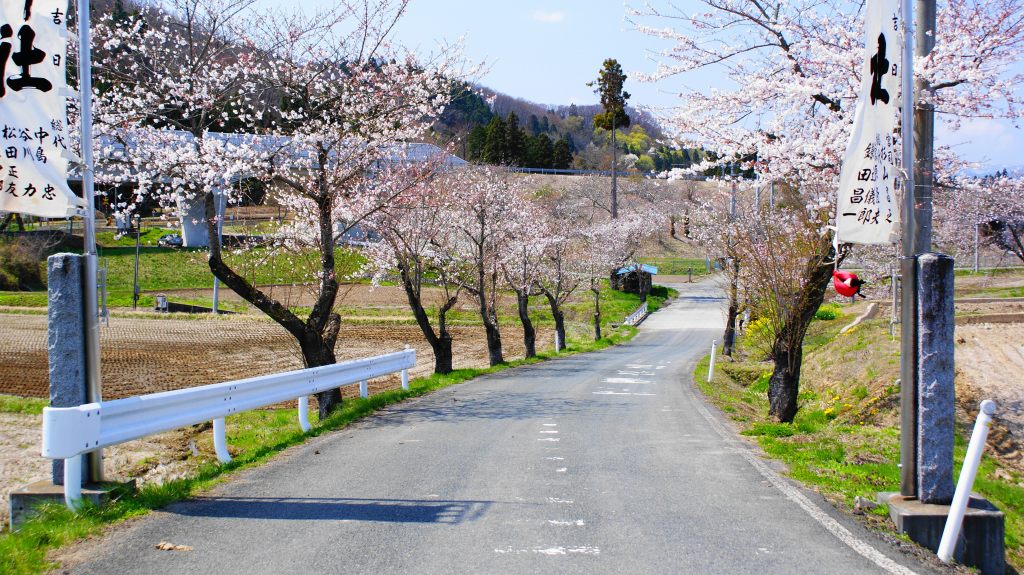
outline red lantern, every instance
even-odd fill
[[[841,295],[847,297],[854,297],[856,294],[866,297],[859,293],[861,286],[868,282],[859,279],[857,275],[850,272],[840,271],[837,270],[833,272],[833,284],[837,292]]]

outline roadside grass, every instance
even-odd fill
[[[652,265],[658,268],[658,275],[669,275],[684,276],[691,272],[695,276],[701,276],[710,274],[707,268],[706,260],[697,258],[679,258],[664,257],[660,258],[640,258],[640,263]]]
[[[212,436],[208,430],[197,438],[199,466],[190,477],[171,481],[161,485],[146,485],[134,492],[124,489],[116,490],[110,502],[100,506],[86,505],[76,514],[61,505],[53,504],[39,506],[37,515],[15,532],[0,531],[0,573],[15,575],[42,573],[58,566],[47,557],[51,551],[89,536],[96,535],[106,526],[139,516],[199,493],[227,480],[233,472],[262,464],[285,449],[303,443],[309,438],[340,429],[387,406],[484,375],[519,366],[533,364],[556,357],[599,350],[631,339],[637,332],[635,327],[621,326],[599,341],[571,341],[567,350],[559,354],[542,353],[535,358],[513,361],[489,368],[456,370],[446,375],[435,375],[411,380],[409,390],[388,390],[365,399],[359,398],[345,401],[342,407],[323,421],[319,421],[315,410],[309,415],[314,427],[308,434],[299,430],[295,408],[249,411],[227,418],[228,445],[234,461],[222,466],[213,457]],[[21,413],[40,413],[46,401],[0,396],[0,410]]]
[[[768,417],[767,393],[772,363],[758,361],[742,341],[734,363],[727,358],[717,359],[711,384],[707,382],[709,356],[697,363],[693,376],[699,389],[736,424],[741,434],[755,440],[765,454],[786,464],[789,476],[818,490],[840,507],[852,511],[857,496],[873,501],[879,491],[899,491],[899,467],[898,388],[894,383],[899,367],[898,341],[889,337],[887,320],[869,320],[845,335],[837,332],[854,315],[844,305],[834,321],[813,321],[805,342],[803,375],[799,397],[800,409],[792,425],[774,422]],[[1007,560],[1018,570],[1024,568],[1024,479],[1020,472],[986,455],[973,488],[1005,512]],[[866,511],[865,521],[876,529],[893,532],[886,505]],[[972,421],[959,424],[954,457],[957,475],[966,451],[965,438],[971,434]]]
[[[30,398],[0,394],[0,413],[8,413],[30,415],[41,415],[43,408],[49,403],[45,400],[36,398]]]

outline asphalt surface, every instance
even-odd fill
[[[340,432],[312,440],[202,496],[154,513],[75,553],[86,562],[70,566],[71,573],[675,573],[904,573],[924,570],[830,508],[822,499],[775,475],[697,394],[691,376],[693,364],[722,332],[721,288],[705,283],[680,286],[682,297],[646,320],[634,341],[597,353],[577,355],[485,377],[401,404]],[[161,551],[154,547],[161,542],[190,546],[190,551]]]

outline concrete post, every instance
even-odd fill
[[[918,338],[919,359],[918,370],[918,444],[917,457],[918,479],[918,497],[922,503],[949,504],[954,494],[953,475],[954,424],[955,420],[954,363],[954,259],[944,254],[929,253],[920,255],[917,262],[917,302],[919,311]]]
[[[50,407],[73,407],[87,403],[87,380],[85,328],[84,322],[85,306],[83,287],[84,256],[74,254],[62,253],[48,257],[48,346]],[[52,480],[54,485],[63,485],[64,460],[52,460]],[[85,463],[82,467],[82,481],[87,484],[89,477],[88,458],[83,458]]]

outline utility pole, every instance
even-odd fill
[[[87,381],[86,398],[89,403],[99,403],[102,398],[102,384],[100,360],[100,328],[98,318],[97,283],[98,269],[95,224],[94,157],[93,149],[91,97],[92,93],[89,1],[79,1],[78,5],[79,49],[79,79],[82,167],[82,190],[86,206],[83,220],[84,260],[84,302],[85,348]],[[102,453],[99,448],[86,454],[90,482],[99,483],[103,481]]]
[[[902,246],[901,269],[902,280],[901,347],[901,495],[908,497],[917,497],[918,403],[918,323],[916,261],[918,255],[931,251],[932,231],[932,207],[934,108],[931,104],[917,101],[931,90],[925,78],[913,77],[913,56],[927,56],[934,47],[936,12],[935,0],[903,0],[905,42],[903,60],[903,165],[906,175],[902,207]]]
[[[135,233],[135,255],[134,268],[133,291],[133,302],[132,309],[136,311],[138,302],[140,295],[140,290],[138,278],[139,274],[140,245],[141,229],[141,215],[135,214],[134,218],[135,222],[134,235]]]

